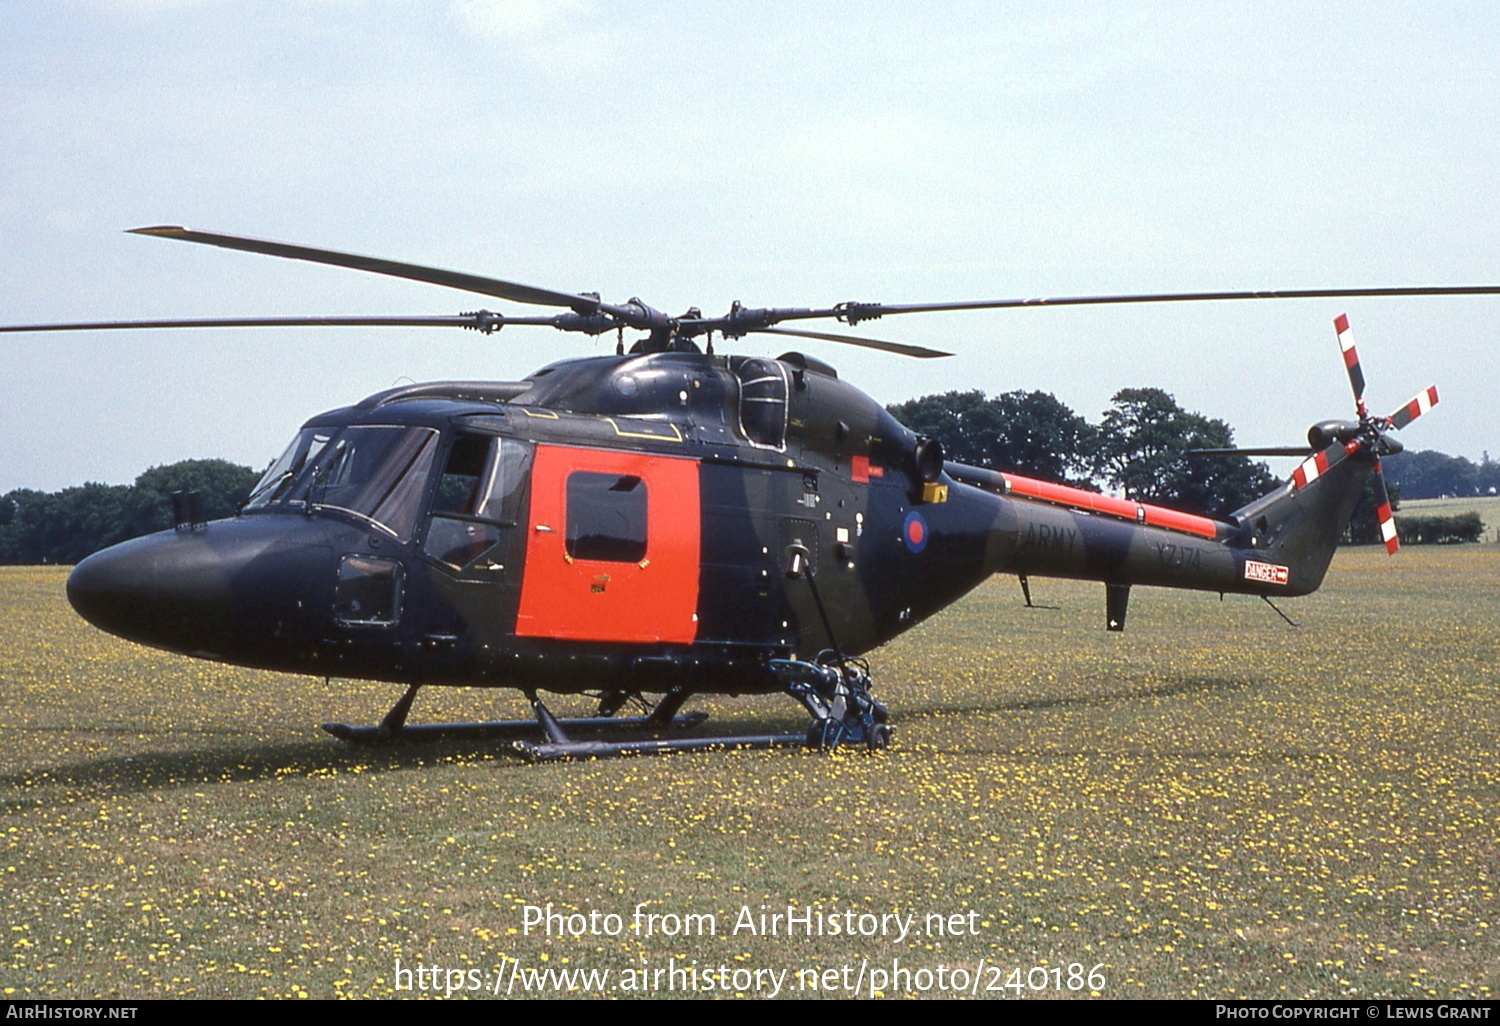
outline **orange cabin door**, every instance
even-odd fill
[[[695,460],[640,453],[538,445],[533,464],[526,558],[516,628],[517,636],[617,642],[692,642],[696,635],[700,540],[699,467]]]

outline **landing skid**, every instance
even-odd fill
[[[754,748],[791,747],[805,743],[802,735],[750,735],[698,738],[645,739],[614,742],[574,740],[569,734],[581,722],[598,722],[598,717],[587,721],[556,719],[534,693],[530,692],[528,697],[537,717],[534,728],[539,726],[546,740],[540,743],[524,740],[513,741],[513,747],[531,762],[541,762],[565,759],[604,758],[631,755],[659,754],[715,748]],[[668,693],[649,715],[635,720],[643,726],[663,728],[666,720],[689,697],[686,691],[674,691]],[[693,715],[706,719],[702,713],[671,717],[672,725]]]
[[[333,736],[350,743],[363,744],[460,739],[510,739],[534,736],[539,732],[550,741],[555,740],[554,735],[566,730],[587,734],[591,733],[690,729],[704,722],[709,714],[699,711],[677,714],[689,695],[671,691],[647,716],[619,717],[606,715],[556,720],[532,692],[527,693],[537,719],[479,722],[461,722],[409,725],[405,722],[421,685],[411,685],[377,726],[356,726],[340,723],[325,723],[321,727]]]
[[[891,734],[886,708],[869,693],[869,676],[863,662],[838,657],[814,662],[795,660],[772,660],[768,666],[781,681],[787,694],[799,701],[814,718],[802,734],[771,734],[621,741],[579,741],[568,737],[569,721],[557,721],[533,693],[528,695],[546,740],[541,743],[517,739],[513,746],[530,761],[537,762],[574,758],[600,758],[704,750],[793,748],[798,747],[826,751],[843,746],[861,745],[873,751],[889,746]],[[685,692],[671,692],[645,720],[658,720],[658,713],[673,713],[687,696]]]
[[[354,744],[371,744],[405,742],[421,742],[458,739],[515,739],[538,735],[539,729],[538,721],[529,719],[479,722],[459,722],[407,725],[390,730],[380,726],[357,726],[341,723],[324,723],[322,728],[335,737]],[[582,734],[657,729],[688,730],[708,720],[708,712],[695,711],[674,716],[668,725],[654,723],[649,716],[629,717],[585,717],[557,721],[568,731]]]
[[[514,742],[514,748],[530,762],[543,762],[568,759],[603,758],[632,755],[647,755],[700,750],[761,749],[806,746],[806,736],[802,734],[768,734],[686,738],[654,739],[618,742],[568,740],[557,742],[536,743],[520,740]]]
[[[531,762],[712,750],[804,747],[824,751],[857,744],[872,750],[887,748],[891,735],[884,706],[870,695],[868,674],[862,662],[840,657],[818,661],[772,660],[768,665],[788,694],[803,705],[814,718],[804,733],[731,735],[693,738],[650,738],[613,741],[575,738],[579,734],[680,731],[699,726],[709,717],[705,712],[677,712],[692,693],[681,688],[667,693],[647,715],[632,717],[599,716],[556,719],[533,691],[526,692],[535,720],[443,723],[407,726],[405,722],[420,685],[411,685],[377,726],[358,727],[340,723],[324,723],[323,730],[340,739],[357,745],[447,739],[512,739],[514,748]],[[600,703],[603,713],[619,708],[618,694],[608,693]]]

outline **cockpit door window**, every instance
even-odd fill
[[[506,555],[497,548],[506,537],[504,529],[514,527],[532,449],[530,444],[512,439],[460,431],[451,445],[435,490],[423,547],[425,554],[456,571],[470,570],[503,571]]]

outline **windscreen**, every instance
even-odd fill
[[[257,484],[244,508],[259,509],[291,504],[336,507],[368,517],[404,538],[410,535],[430,475],[438,432],[432,428],[408,426],[355,426],[343,428],[305,428]]]

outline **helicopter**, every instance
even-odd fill
[[[541,317],[483,311],[418,317],[301,317],[75,323],[0,327],[0,332],[288,326],[460,327],[489,335],[506,327],[537,326],[618,339],[614,355],[559,360],[517,381],[439,381],[398,386],[308,419],[232,518],[204,523],[194,493],[174,495],[174,528],[107,547],[78,563],[67,580],[68,601],[89,623],[126,639],[190,656],[268,670],[404,684],[406,690],[377,726],[323,725],[351,743],[454,736],[508,738],[530,760],[623,755],[717,747],[885,748],[893,737],[888,710],[874,694],[866,654],[945,608],[997,573],[1017,576],[1029,605],[1031,576],[1102,582],[1107,630],[1123,631],[1134,585],[1279,598],[1316,591],[1366,482],[1374,480],[1381,534],[1389,553],[1399,548],[1380,459],[1402,448],[1392,435],[1438,403],[1433,386],[1387,416],[1371,415],[1347,316],[1334,323],[1355,400],[1355,418],[1314,423],[1303,446],[1201,451],[1301,458],[1292,476],[1271,492],[1220,520],[950,460],[818,358],[792,351],[776,358],[716,353],[714,346],[758,333],[843,343],[925,360],[950,353],[872,338],[779,325],[829,319],[850,327],[890,315],[1021,307],[1288,298],[1497,294],[1500,285],[1090,296],[894,305],[851,301],[824,308],[751,308],[736,301],[725,316],[667,315],[634,297],[625,304],[456,271],[175,226],[153,226],[133,233],[395,276],[562,311]],[[812,717],[805,733],[683,737],[707,716],[680,710],[696,694],[788,694]],[[536,718],[486,723],[407,724],[415,697],[428,685],[519,689]],[[595,716],[558,719],[543,703],[540,692],[596,696]],[[642,715],[616,715],[635,701]],[[644,332],[627,349],[624,331]]]

